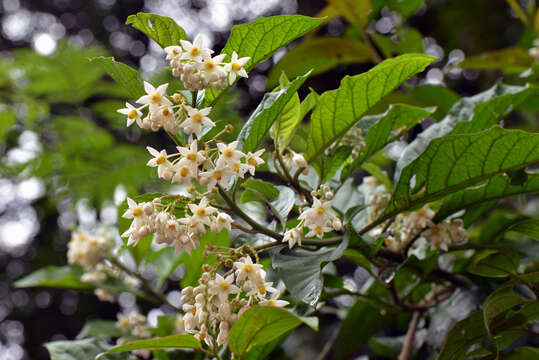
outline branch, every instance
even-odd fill
[[[413,343],[415,334],[421,315],[421,311],[417,310],[413,313],[412,319],[409,324],[402,350],[397,360],[409,360],[413,349]]]

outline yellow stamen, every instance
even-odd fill
[[[239,63],[233,63],[231,67],[233,71],[240,71],[242,67]]]
[[[214,171],[214,174],[213,175],[216,180],[221,180],[222,178],[222,172],[220,171]]]
[[[133,109],[134,110],[132,110],[128,113],[128,117],[129,119],[133,119],[137,117],[138,116],[137,111]]]
[[[161,95],[158,93],[154,93],[151,97],[151,101],[154,103],[156,103],[160,102],[161,98]]]
[[[234,152],[231,149],[227,148],[223,153],[224,156],[230,158],[232,157]]]
[[[200,123],[202,122],[203,118],[201,114],[200,113],[196,113],[192,118],[195,122]]]
[[[248,164],[253,166],[257,166],[258,164],[258,162],[253,158],[249,158],[248,160]]]
[[[169,116],[170,114],[170,110],[168,108],[164,108],[162,111],[162,115],[165,116]]]
[[[193,56],[198,56],[200,53],[200,49],[196,47],[192,47],[191,51],[190,49],[190,54]]]
[[[183,167],[182,167],[179,172],[182,177],[186,177],[188,175],[188,171],[189,172],[187,168]]]
[[[253,266],[250,264],[245,264],[243,268],[244,271],[248,273],[254,272],[253,271]]]
[[[324,207],[320,206],[316,208],[316,210],[317,214],[321,215],[323,214],[325,210]]]
[[[259,292],[261,295],[265,295],[266,294],[266,290],[265,286],[259,286],[258,288]]]
[[[219,284],[219,288],[220,287],[222,291],[226,291],[228,290],[230,286],[228,282],[223,282]]]
[[[212,60],[208,60],[204,62],[206,70],[210,70],[210,71],[214,69],[215,68],[215,64]]]
[[[194,153],[188,153],[186,157],[189,161],[195,161],[196,159],[196,154]]]
[[[206,210],[203,208],[198,208],[196,211],[196,215],[202,217],[206,215]]]
[[[156,164],[160,165],[164,163],[165,163],[166,159],[163,155],[160,155],[156,160]]]
[[[143,211],[142,209],[137,207],[138,208],[133,209],[132,213],[133,213],[134,216],[138,216],[142,215]]]

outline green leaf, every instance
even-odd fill
[[[248,351],[243,360],[260,360],[267,359],[268,357],[275,348],[285,340],[290,333],[290,332],[285,333],[279,337],[273,340],[266,344],[252,347],[252,349]]]
[[[280,308],[265,306],[255,306],[250,308],[244,313],[240,317],[230,330],[228,342],[230,350],[242,360],[248,351],[253,347],[266,344],[295,328],[302,323],[301,319],[289,312]]]
[[[435,58],[429,56],[418,54],[408,54],[387,60],[365,73],[351,77],[348,76],[342,79],[340,89],[324,92],[318,99],[318,103],[311,116],[311,130],[307,145],[306,159],[311,162],[326,150],[330,145],[341,137],[360,120],[361,116],[381,99],[385,95],[392,91],[408,78],[424,70]]]
[[[539,241],[539,219],[525,219],[527,220],[522,220],[512,225],[508,230],[510,231],[514,231],[522,233],[530,237],[531,238]],[[539,191],[539,187],[535,190]]]
[[[242,193],[241,202],[244,203],[248,201],[268,201],[275,200],[279,196],[279,192],[275,186],[271,183],[256,179],[252,178],[248,178],[241,186],[247,190]]]
[[[126,23],[141,31],[147,35],[163,48],[180,44],[180,40],[187,40],[187,36],[183,28],[182,28],[172,19],[168,17],[155,14],[145,13],[140,12],[135,15],[131,15],[127,18]]]
[[[393,189],[393,185],[390,179],[386,173],[386,172],[382,170],[379,166],[374,163],[370,162],[369,162],[361,164],[361,168],[366,171],[372,176],[373,176],[383,184],[385,185],[388,191],[392,191]]]
[[[199,341],[191,335],[185,335],[175,335],[142,340],[131,342],[120,346],[116,346],[96,357],[96,360],[103,359],[103,356],[108,354],[125,352],[134,350],[145,349],[153,350],[160,349],[183,349],[187,348],[196,349],[200,349],[201,345]]]
[[[328,0],[329,3],[334,6],[347,21],[357,27],[363,29],[368,23],[369,19],[369,15],[372,9],[372,0]]]
[[[328,262],[336,260],[341,257],[348,244],[347,238],[344,238],[338,247],[324,247],[314,251],[307,250],[300,248],[288,249],[284,249],[273,257],[272,266],[285,284],[292,298],[297,301],[302,301],[310,305],[315,305],[319,300],[323,287],[323,277],[321,273],[321,268]]]
[[[392,105],[385,113],[377,115],[363,117],[359,122],[360,127],[362,122],[374,124],[368,128],[368,132],[364,135],[365,147],[362,148],[357,159],[347,166],[341,174],[341,179],[343,180],[350,175],[353,170],[376,152],[382,149],[388,144],[396,140],[407,132],[421,121],[435,112],[436,108],[422,108],[406,105]]]
[[[279,194],[277,198],[269,203],[269,205],[276,214],[284,228],[288,215],[292,209],[294,205],[295,201],[295,192],[287,186],[278,185],[277,187]]]
[[[384,2],[390,9],[399,13],[405,18],[407,18],[413,15],[417,12],[419,8],[426,0],[408,0],[404,1],[400,0],[389,0]]]
[[[502,250],[497,250],[493,249],[483,250],[474,255],[472,262],[468,267],[467,271],[473,274],[488,277],[506,277],[512,274],[516,274],[520,263],[520,256],[516,251],[510,248]]]
[[[514,292],[514,288],[517,283],[513,280],[511,280],[498,287],[495,291],[490,294],[483,304],[482,310],[486,326],[491,332],[494,323],[498,320],[498,317],[514,307],[522,304],[528,300],[518,295]]]
[[[539,134],[528,133],[518,130],[506,130],[496,126],[488,130],[478,133],[446,136],[432,140],[425,151],[403,170],[393,196],[381,218],[388,218],[414,207],[440,198],[508,171],[519,169],[539,161]]]
[[[323,154],[314,161],[313,165],[315,169],[319,176],[319,182],[324,183],[328,182],[337,171],[340,168],[351,153],[353,149],[351,146],[341,146],[333,151],[332,153],[327,155]]]
[[[231,34],[222,52],[230,56],[236,51],[239,57],[252,57],[248,63],[243,67],[248,71],[261,62],[269,58],[275,51],[307,33],[324,22],[324,18],[314,18],[298,15],[280,15],[269,17],[261,17],[249,24],[242,24],[234,26],[231,31]],[[217,99],[228,87],[220,91],[210,90],[206,90],[204,103],[211,106]]]
[[[202,266],[204,263],[212,265],[216,263],[215,255],[212,255],[206,259],[203,255],[204,249],[206,244],[210,243],[217,246],[224,247],[230,247],[230,234],[225,228],[219,233],[208,232],[203,235],[200,242],[200,246],[196,249],[192,251],[191,255],[184,252],[181,256],[179,262],[185,265],[185,272],[184,276],[181,280],[181,287],[183,288],[189,286],[196,286],[202,274]]]
[[[488,207],[492,207],[498,200],[509,197],[513,197],[527,193],[535,193],[539,192],[539,174],[528,174],[528,178],[526,182],[520,186],[510,185],[511,179],[505,174],[500,174],[489,178],[482,184],[454,193],[443,202],[434,219],[435,222],[439,222],[454,213],[462,209],[470,210],[477,209],[480,204],[492,204]]]
[[[399,41],[399,47],[403,53],[423,53],[424,51],[423,42],[423,38],[420,32],[413,28],[402,29],[398,31]]]
[[[417,105],[426,106],[435,106],[439,109],[432,116],[439,120],[444,117],[455,103],[459,102],[460,97],[453,91],[445,87],[437,85],[421,85],[423,86],[412,87],[410,90],[410,94],[418,101]]]
[[[380,304],[371,304],[360,299],[350,308],[341,324],[333,349],[333,359],[340,360],[351,359],[360,347],[367,342],[370,337],[385,327],[393,320],[394,316],[388,314],[380,308]],[[368,294],[375,297],[379,297],[383,296],[385,290],[378,283],[374,283],[368,290]]]
[[[126,90],[132,99],[137,99],[145,94],[143,81],[139,74],[136,70],[129,66],[120,62],[118,62],[112,57],[105,57],[101,56],[90,59],[90,61],[95,62],[101,66],[110,76],[112,78]]]
[[[58,341],[46,343],[45,346],[49,352],[51,360],[93,360],[101,353],[110,349],[111,347],[102,340],[94,338],[72,341]],[[117,354],[115,355],[108,355],[100,358],[104,360],[135,360],[136,357],[126,354]]]
[[[251,115],[239,133],[238,138],[241,148],[243,152],[255,151],[258,147],[263,138],[279,115],[284,108],[296,93],[296,92],[306,80],[310,74],[308,73],[293,80],[289,85],[278,91],[265,94],[261,102]]]
[[[300,112],[301,108],[299,96],[296,92],[284,107],[274,123],[270,131],[271,138],[277,138],[279,149],[282,152],[288,145],[297,127],[301,123]],[[289,81],[288,83],[281,85],[284,86],[289,85]]]
[[[77,266],[48,266],[34,272],[15,282],[14,286],[18,288],[35,287],[43,287],[62,288],[82,290],[90,290],[94,288],[94,286],[88,283],[82,282],[80,279],[84,272],[83,269]]]
[[[116,338],[122,336],[122,330],[117,327],[115,321],[98,320],[94,320],[86,323],[80,332],[77,336],[77,339],[81,339],[90,337],[105,338]]]
[[[511,47],[508,48],[489,52],[467,58],[458,64],[462,68],[478,70],[490,70],[497,69],[509,74],[520,73],[526,70],[535,62],[526,49],[519,47]]]
[[[299,44],[286,53],[271,70],[268,77],[266,88],[270,89],[276,86],[280,75],[283,71],[290,77],[295,77],[303,74],[312,69],[312,76],[326,72],[339,65],[369,62],[372,58],[372,53],[369,47],[363,42],[357,40],[337,37],[316,37],[305,41]]]
[[[529,346],[526,346],[522,347],[518,347],[514,349],[508,353],[504,354],[501,358],[503,360],[526,360],[535,359],[539,358],[539,349]]]
[[[468,317],[456,323],[450,331],[446,338],[444,345],[438,357],[438,360],[464,360],[466,354],[471,346],[480,342],[486,335],[486,331],[481,310],[477,310]]]
[[[4,139],[11,127],[15,124],[17,119],[15,110],[9,108],[3,109],[0,106],[0,143],[1,145],[4,140]]]
[[[180,264],[181,256],[176,254],[173,248],[168,246],[155,251],[145,258],[148,264],[152,264],[153,267],[157,276],[157,288],[161,288],[162,286],[169,276],[169,275],[173,273]]]
[[[535,88],[531,87],[510,86],[501,84],[496,84],[488,90],[471,97],[463,98],[454,105],[444,119],[440,122],[432,125],[420,134],[417,137],[409,146],[407,146],[397,164],[395,175],[395,179],[398,179],[403,168],[409,164],[422,154],[433,139],[442,137],[451,134],[463,134],[477,132],[487,129],[496,124],[506,116],[517,106],[534,93]]]

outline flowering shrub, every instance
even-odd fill
[[[93,291],[100,300],[114,302],[122,291],[134,294],[141,301],[163,305],[167,311],[153,327],[142,313],[118,314],[116,323],[89,323],[80,341],[48,343],[53,359],[68,348],[80,359],[95,357],[127,359],[134,355],[168,360],[179,350],[192,357],[265,359],[293,329],[303,324],[318,330],[318,316],[341,295],[357,301],[343,316],[343,325],[330,343],[337,342],[334,358],[351,357],[357,348],[344,346],[356,330],[361,344],[387,323],[397,318],[409,324],[405,336],[398,344],[399,359],[407,359],[417,350],[412,346],[421,320],[433,317],[440,304],[458,299],[459,288],[472,288],[475,277],[509,278],[487,297],[481,310],[462,316],[444,340],[438,359],[462,359],[471,353],[493,359],[515,333],[534,332],[527,326],[537,319],[538,277],[534,262],[521,263],[518,248],[494,241],[508,229],[537,237],[537,220],[526,216],[494,233],[491,243],[478,243],[469,229],[480,216],[493,208],[500,199],[539,190],[537,174],[525,169],[539,160],[539,137],[535,133],[501,128],[498,123],[512,108],[536,90],[531,86],[511,86],[500,84],[480,95],[459,100],[441,121],[434,123],[408,144],[395,165],[394,181],[372,158],[435,113],[436,109],[394,103],[382,114],[372,115],[369,111],[388,94],[429,66],[435,58],[423,54],[409,53],[381,61],[368,72],[343,78],[338,89],[318,94],[313,91],[301,101],[297,91],[311,74],[310,70],[290,80],[283,74],[273,92],[268,92],[242,128],[237,139],[226,143],[222,138],[234,129],[213,116],[212,109],[227,89],[248,76],[249,71],[280,48],[319,26],[325,19],[286,15],[259,19],[233,28],[228,42],[219,55],[205,46],[199,35],[190,43],[182,28],[166,17],[141,13],[130,17],[127,21],[162,46],[176,84],[152,84],[141,79],[136,70],[106,57],[92,59],[133,96],[118,112],[125,116],[126,126],[136,125],[142,129],[167,132],[176,151],[148,147],[148,164],[163,182],[181,186],[171,193],[150,193],[127,199],[119,208],[119,237],[110,229],[74,229],[66,258],[71,266],[30,275],[18,282],[20,286],[44,285],[36,279],[50,277],[49,284]],[[341,258],[364,270],[363,282],[344,281],[334,263]],[[182,265],[184,269],[179,302],[162,292],[164,282]],[[155,276],[149,279],[142,270],[151,264]],[[304,120],[308,123],[308,135],[297,131]],[[103,341],[103,337],[116,339],[114,347]]]

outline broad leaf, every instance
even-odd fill
[[[429,56],[417,54],[408,54],[387,60],[365,73],[351,77],[347,76],[341,82],[339,89],[323,93],[318,99],[318,103],[311,116],[311,131],[308,141],[306,156],[307,161],[311,162],[326,150],[330,145],[341,137],[360,120],[361,116],[379,101],[385,95],[392,91],[404,81],[425,69],[425,67],[435,59]]]
[[[365,147],[362,148],[357,159],[347,166],[340,175],[342,180],[349,176],[352,171],[369,157],[386,146],[388,144],[396,140],[424,119],[434,113],[435,108],[422,108],[406,105],[392,105],[385,113],[378,115],[364,117],[360,122],[373,123],[368,129],[368,133],[364,134]]]
[[[57,341],[46,343],[45,346],[49,352],[51,360],[95,360],[96,356],[112,347],[103,341],[104,340],[93,338],[73,341]],[[136,357],[128,354],[115,354],[113,355],[107,355],[100,358],[103,360],[136,360]]]
[[[241,198],[241,202],[244,203],[250,201],[268,201],[275,200],[279,196],[279,192],[276,187],[272,184],[264,181],[252,178],[248,178],[241,186],[246,189],[242,194]]]
[[[238,138],[243,152],[255,151],[266,134],[283,109],[288,103],[310,74],[308,73],[293,80],[289,85],[278,91],[265,94],[261,102],[252,114],[241,130]]]
[[[456,323],[450,331],[446,338],[444,345],[439,355],[438,360],[463,360],[466,354],[471,346],[480,342],[486,335],[486,331],[481,310],[479,310],[473,313],[468,317]]]
[[[432,140],[424,153],[406,167],[402,172],[394,194],[384,213],[374,224],[382,219],[390,218],[413,207],[432,201],[505,172],[522,168],[539,161],[539,135],[518,130],[506,130],[496,126],[488,130],[474,134],[452,135]],[[367,231],[372,225],[362,230]]]
[[[341,146],[328,154],[324,154],[320,156],[313,162],[313,166],[318,174],[320,183],[327,183],[343,164],[352,152],[353,148],[350,146]]]
[[[424,152],[433,139],[442,137],[449,134],[461,134],[477,132],[484,130],[496,124],[511,112],[516,106],[524,101],[528,97],[534,93],[534,88],[529,87],[509,86],[501,84],[497,84],[486,91],[471,97],[463,98],[454,105],[446,116],[441,122],[434,124],[421,133],[417,137],[404,151],[397,164],[395,174],[395,179],[398,179],[402,170]]]
[[[269,203],[269,205],[276,214],[280,221],[283,226],[284,227],[289,214],[293,207],[295,202],[295,193],[290,187],[280,185],[276,187],[280,193],[277,198]]]
[[[80,332],[77,336],[77,339],[81,339],[90,337],[105,338],[114,338],[121,337],[123,332],[119,327],[117,327],[115,321],[98,320],[94,320],[86,323]]]
[[[467,271],[474,274],[487,277],[506,277],[517,273],[520,262],[519,254],[514,250],[510,248],[502,250],[489,249],[478,252],[472,259],[472,263],[468,266]]]
[[[239,57],[251,57],[250,61],[245,65],[245,69],[248,71],[261,62],[269,58],[275,51],[307,33],[321,24],[325,20],[322,18],[314,18],[298,15],[281,15],[269,17],[261,17],[249,24],[242,24],[234,26],[231,31],[231,34],[222,52],[230,56],[234,51],[238,53]],[[206,90],[204,104],[213,104],[217,99],[227,88],[218,91],[212,90]]]
[[[491,293],[484,303],[482,309],[486,327],[492,331],[493,324],[497,321],[498,316],[505,313],[509,310],[518,305],[521,305],[528,300],[518,295],[513,291],[516,284],[515,280],[511,280],[496,289],[495,291]]]
[[[340,13],[349,23],[354,25],[359,28],[364,28],[368,23],[369,17],[368,17],[372,9],[372,0],[328,0],[328,2],[336,8]]]
[[[467,58],[458,64],[463,68],[478,70],[490,70],[497,69],[509,74],[514,73],[521,73],[530,67],[534,61],[526,49],[519,47],[512,47],[504,49],[489,52]]]
[[[522,233],[534,239],[539,241],[539,219],[525,219],[527,220],[522,220],[512,225],[509,229],[510,231],[514,231]],[[539,187],[535,190],[539,192]]]
[[[187,348],[194,349],[198,349],[202,347],[199,341],[191,335],[185,335],[175,335],[169,336],[135,341],[122,345],[116,346],[98,356],[95,360],[106,359],[107,354],[119,353],[142,349],[147,349],[151,350],[160,349],[183,349]]]
[[[145,13],[140,12],[135,15],[131,15],[127,18],[126,23],[141,31],[147,35],[163,48],[180,44],[180,40],[186,40],[187,36],[183,28],[182,28],[172,19],[168,17],[155,14]]]
[[[274,123],[274,124],[270,130],[271,137],[277,141],[279,146],[279,151],[282,152],[288,145],[297,127],[301,122],[302,118],[300,118],[301,110],[301,105],[299,96],[296,92],[284,107]],[[289,81],[287,79],[285,83],[281,85],[283,87],[289,85]],[[282,88],[278,87],[277,91]]]
[[[372,53],[369,47],[363,42],[357,40],[334,37],[316,37],[305,41],[299,44],[286,53],[282,59],[272,68],[268,76],[266,88],[270,89],[276,86],[282,71],[292,78],[303,74],[312,69],[312,75],[321,74],[341,64],[349,64],[369,62],[372,58]]]
[[[526,360],[539,358],[539,350],[535,347],[527,346],[523,346],[525,347],[518,347],[514,349],[508,353],[504,354],[501,358],[503,360]]]
[[[90,61],[95,62],[101,66],[112,78],[126,90],[132,99],[136,99],[145,94],[143,81],[139,74],[136,70],[129,66],[120,62],[118,62],[111,57],[101,57],[103,56],[90,59]]]
[[[257,360],[268,359],[268,355],[284,341],[290,333],[290,331],[271,341],[265,344],[252,347],[243,358],[243,360]]]
[[[295,328],[301,324],[302,320],[293,314],[283,309],[267,306],[254,306],[241,315],[237,322],[231,327],[228,342],[231,351],[241,359],[245,356],[248,351],[253,347],[266,344]]]
[[[91,284],[79,280],[84,273],[83,269],[77,266],[48,266],[34,272],[15,282],[14,286],[19,288],[34,287],[43,287],[62,288],[82,290],[90,290],[95,287]]]
[[[480,204],[492,204],[488,207],[493,207],[492,203],[504,198],[517,196],[526,193],[534,193],[539,192],[539,174],[528,174],[528,178],[526,182],[519,186],[511,185],[511,180],[505,173],[488,178],[483,184],[457,192],[446,199],[433,220],[437,222],[462,209],[470,210],[477,209]]]
[[[16,113],[15,110],[8,108],[4,109],[0,109],[0,145],[3,142],[5,137],[12,126],[16,123],[17,119]]]
[[[273,257],[272,266],[284,282],[293,299],[304,302],[311,305],[315,305],[319,300],[323,287],[323,277],[321,273],[321,269],[325,263],[336,260],[341,257],[348,244],[347,238],[343,238],[341,244],[337,247],[327,247],[321,248],[315,251],[306,250],[301,248],[295,248],[291,250],[284,249]]]

